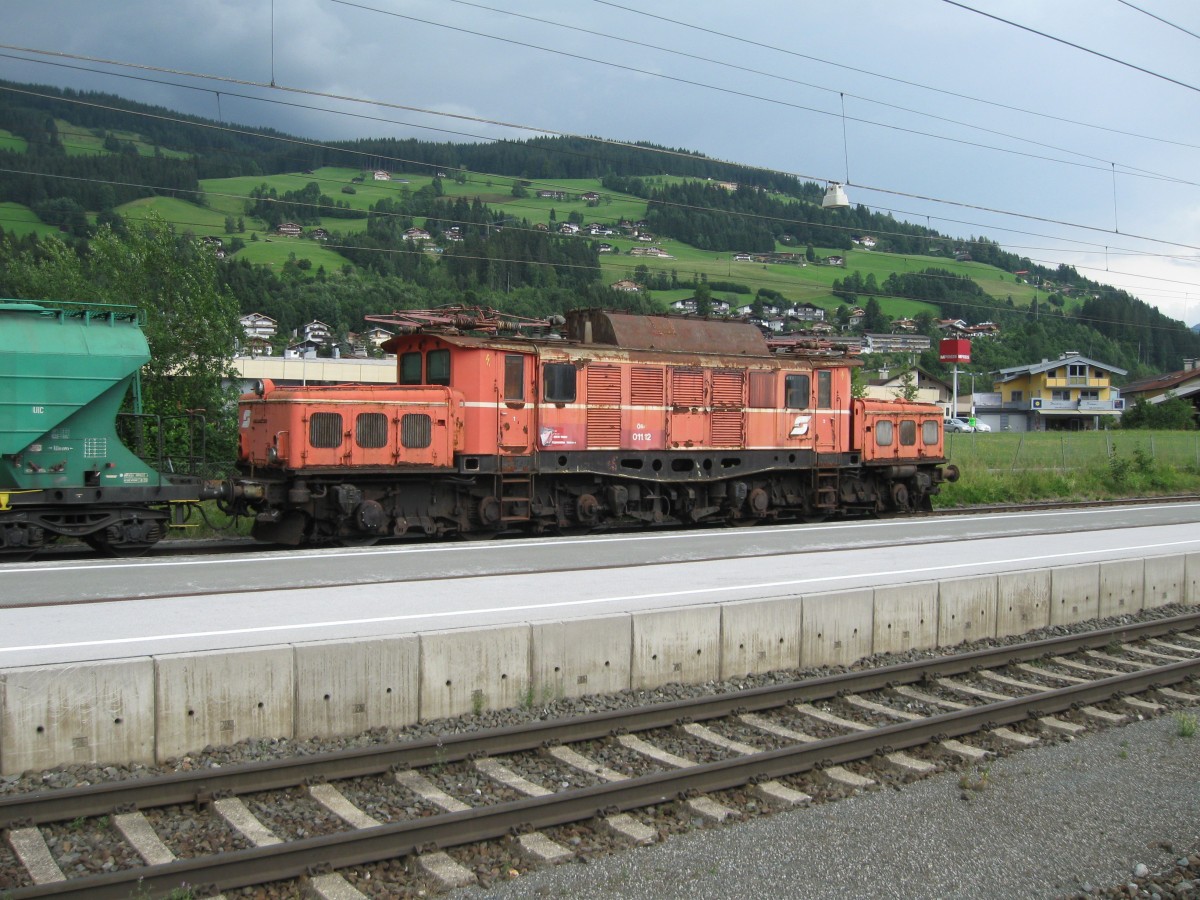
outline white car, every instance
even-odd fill
[[[991,432],[992,430],[991,426],[979,420],[975,420],[973,427],[975,432]]]

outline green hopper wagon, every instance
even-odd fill
[[[122,404],[150,355],[136,308],[81,304],[43,305],[29,302],[0,300],[0,559],[26,558],[60,536],[78,537],[99,550],[118,556],[142,553],[162,537],[171,519],[172,505],[197,500],[203,483],[189,474],[163,474],[163,461],[152,452],[153,466],[131,450],[119,436],[117,423]],[[162,435],[162,422],[155,417],[121,417],[134,433]],[[194,429],[194,419],[184,427]]]

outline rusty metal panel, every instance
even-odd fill
[[[577,340],[585,340],[585,328],[590,324],[591,342],[625,348],[748,356],[769,356],[766,339],[756,326],[741,322],[662,316],[650,316],[594,310],[579,310],[572,313],[571,336]]]

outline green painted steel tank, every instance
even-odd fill
[[[143,550],[163,535],[170,502],[196,498],[196,481],[162,475],[121,442],[115,419],[142,365],[151,358],[136,307],[127,307],[0,301],[0,549],[18,553],[37,548],[58,535],[77,536],[103,549]]]
[[[85,473],[95,473],[88,481],[113,483],[132,480],[147,484],[152,474],[115,436],[114,419],[140,367],[151,358],[135,310],[97,312],[48,308],[32,303],[0,303],[0,489],[22,490],[69,486],[83,482]]]

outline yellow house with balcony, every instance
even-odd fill
[[[1007,430],[1092,430],[1100,427],[1102,416],[1121,416],[1125,405],[1119,390],[1112,385],[1112,376],[1125,376],[1126,370],[1091,359],[1073,351],[1064,353],[1054,360],[1042,360],[1041,363],[1004,369],[994,373],[994,391],[1000,394],[1001,428]]]

